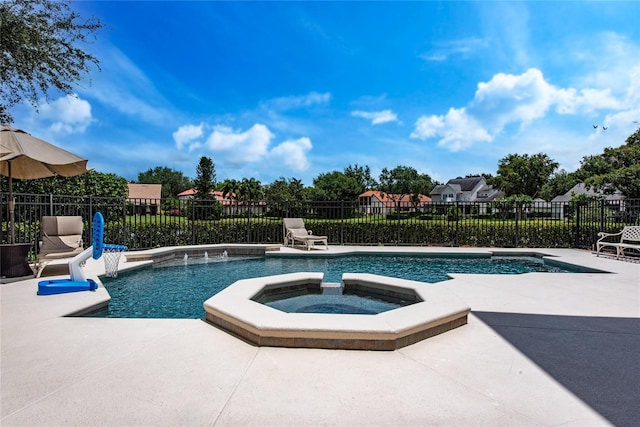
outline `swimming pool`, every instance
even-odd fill
[[[279,257],[208,259],[176,260],[153,267],[120,273],[119,277],[113,279],[103,278],[102,282],[112,298],[108,307],[87,315],[93,317],[138,318],[200,318],[204,317],[203,302],[237,280],[304,271],[324,273],[324,282],[340,282],[343,272],[375,274],[431,283],[448,280],[447,273],[496,274],[519,274],[531,272],[580,272],[576,268],[556,266],[536,257],[507,256],[501,257],[440,257],[409,255],[347,255],[335,257]]]

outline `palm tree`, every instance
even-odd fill
[[[303,210],[302,208],[305,199],[304,190],[304,186],[301,180],[296,178],[292,178],[289,183],[288,186],[289,193],[291,197],[291,201],[289,203],[289,210],[293,216],[300,216]]]
[[[236,215],[238,211],[238,200],[237,196],[239,191],[240,182],[234,179],[225,179],[221,186],[222,194],[224,198],[228,198],[236,202],[236,207]],[[230,214],[234,214],[231,211]]]
[[[238,197],[242,202],[247,204],[247,233],[246,242],[251,241],[250,237],[251,235],[251,220],[252,206],[254,201],[259,200],[262,196],[263,190],[260,181],[253,178],[247,179],[248,178],[243,178],[238,187]]]
[[[244,202],[248,204],[249,208],[249,217],[250,215],[251,207],[255,201],[259,200],[262,196],[263,192],[262,184],[254,178],[246,179],[248,178],[243,178],[238,187],[238,197]]]

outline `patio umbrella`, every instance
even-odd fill
[[[79,175],[88,171],[86,167],[87,160],[31,135],[24,131],[4,125],[0,127],[0,174],[9,177],[9,202],[11,243],[15,243],[14,224],[14,204],[12,182],[13,178],[20,179],[36,179],[58,175],[67,177]]]

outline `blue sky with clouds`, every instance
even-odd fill
[[[583,156],[600,153],[606,146],[619,146],[639,125],[640,109],[640,2],[107,2],[73,2],[82,16],[97,16],[106,27],[87,49],[101,60],[101,71],[94,70],[71,98],[52,95],[37,113],[26,105],[14,108],[14,125],[88,158],[90,167],[135,180],[139,172],[165,165],[193,178],[199,158],[204,155],[214,159],[218,179],[250,177],[269,183],[282,176],[300,178],[308,186],[318,174],[343,169],[350,164],[368,165],[376,178],[383,167],[410,166],[441,181],[473,173],[495,173],[499,159],[510,153],[546,153],[568,171],[576,170]]]

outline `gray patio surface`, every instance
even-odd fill
[[[37,279],[0,284],[0,425],[5,426],[61,425],[106,426],[136,425],[295,426],[505,425],[532,426],[638,425],[640,414],[640,264],[595,256],[591,252],[565,249],[539,249],[562,260],[612,272],[608,274],[532,273],[518,276],[460,275],[436,286],[446,286],[472,308],[467,325],[392,352],[383,352],[255,347],[200,320],[79,318],[63,316],[109,298],[104,290],[37,297]],[[383,248],[387,250],[431,252],[484,252],[496,249],[442,248]],[[103,273],[103,262],[90,260],[86,268],[91,278]],[[350,247],[330,247],[329,253],[350,251]],[[302,255],[307,251],[281,248]]]

